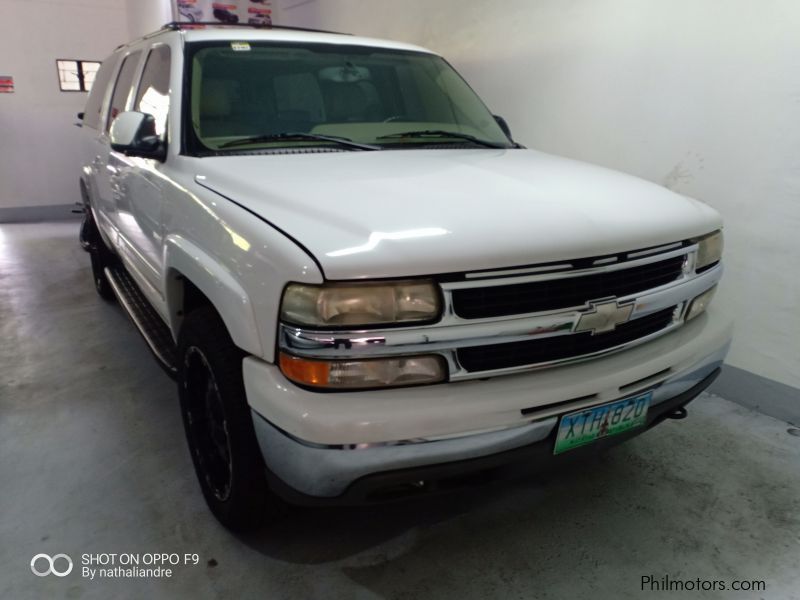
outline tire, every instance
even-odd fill
[[[268,487],[263,460],[256,438],[250,410],[246,400],[241,363],[246,354],[235,346],[222,320],[212,307],[203,307],[186,316],[178,339],[178,386],[182,416],[190,452],[202,493],[212,513],[228,529],[241,532],[259,528],[279,508],[279,503]]]
[[[86,209],[87,213],[85,227],[87,236],[93,246],[89,252],[90,256],[92,274],[95,290],[102,299],[108,302],[116,302],[116,297],[104,271],[106,267],[113,265],[116,258],[113,254],[106,246],[93,219],[91,212],[87,205]]]

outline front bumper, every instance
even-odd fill
[[[495,466],[515,462],[517,456],[527,456],[527,471],[597,451],[600,446],[617,443],[645,429],[612,438],[554,457],[552,452],[559,415],[653,389],[648,428],[691,400],[712,382],[728,351],[731,334],[730,322],[710,311],[671,334],[637,348],[585,363],[512,376],[434,386],[355,393],[328,394],[303,390],[288,382],[275,367],[249,357],[244,364],[245,383],[258,439],[274,487],[286,497],[305,503],[323,499],[349,503],[366,501],[397,485],[425,488],[429,479],[484,470],[486,462]]]
[[[262,451],[281,451],[285,457],[296,451],[300,453],[283,465],[271,465],[291,469],[284,474],[292,485],[268,468],[267,472],[271,488],[287,501],[300,505],[363,505],[450,491],[472,485],[489,483],[556,469],[596,455],[609,447],[619,444],[648,430],[678,412],[710,385],[720,373],[719,366],[702,380],[684,392],[650,407],[645,427],[606,438],[559,455],[553,455],[556,433],[556,419],[545,438],[506,450],[472,458],[451,459],[437,464],[425,464],[433,458],[420,453],[404,456],[407,462],[426,462],[417,466],[408,466],[387,471],[375,469],[349,482],[341,477],[354,477],[356,473],[346,461],[337,465],[330,450],[321,450],[324,454],[307,452],[302,445],[281,444],[289,439],[262,419],[256,415],[256,426]],[[336,496],[320,496],[315,493],[342,489]],[[403,457],[398,456],[380,467],[384,468],[393,462],[403,462]],[[294,469],[305,469],[306,473],[299,477],[291,475],[299,472]],[[524,439],[525,435],[517,437],[517,441]],[[321,465],[312,462],[321,459]],[[270,440],[278,443],[270,446]]]

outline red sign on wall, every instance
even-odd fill
[[[14,93],[14,88],[13,77],[11,76],[0,75],[0,93]]]

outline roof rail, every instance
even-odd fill
[[[164,30],[168,28],[169,24],[162,27],[161,29],[145,34],[127,42],[125,42],[117,46],[114,50],[115,52],[120,49],[137,43],[141,41],[146,40],[152,37],[159,35],[164,32]]]
[[[310,32],[343,35],[352,35],[352,34],[333,31],[309,28],[290,26],[264,24],[244,23],[225,23],[214,21],[181,22],[173,21],[163,26],[162,29],[177,30],[190,29],[204,27],[208,26],[212,27],[250,28],[248,29],[285,30]]]

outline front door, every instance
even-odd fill
[[[128,157],[112,151],[109,162],[110,186],[115,208],[115,223],[119,233],[119,250],[143,290],[157,308],[163,306],[163,242],[162,209],[164,198],[165,177],[161,174],[164,164],[158,160],[136,157]],[[170,49],[168,45],[159,44],[150,49],[138,84],[131,93],[131,110],[149,114],[155,118],[156,132],[163,142],[167,143],[166,126],[169,107]]]

